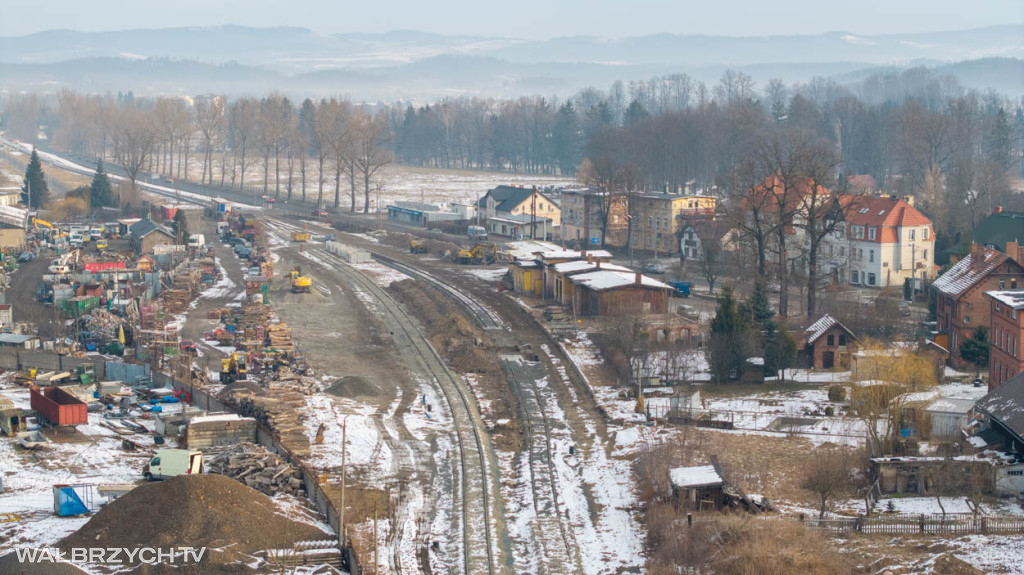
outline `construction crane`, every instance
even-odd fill
[[[410,253],[429,253],[428,245],[426,240],[414,238],[410,240]]]
[[[235,381],[246,379],[247,375],[247,370],[246,355],[241,353],[231,353],[228,358],[222,359],[222,367],[220,375],[220,380],[222,384],[229,384]]]
[[[458,264],[474,264],[481,265],[494,263],[497,259],[497,249],[496,244],[479,244],[470,249],[465,249],[459,250],[456,260]]]
[[[303,276],[301,273],[301,268],[297,267],[289,272],[292,293],[311,293],[312,278],[308,276]]]

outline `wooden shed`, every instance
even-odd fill
[[[667,314],[669,298],[672,288],[666,284],[638,273],[633,274],[625,272],[605,270],[599,270],[572,276],[571,281],[577,289],[574,306],[579,316],[608,316],[626,313],[655,314]]]
[[[543,296],[543,269],[539,261],[535,260],[526,260],[524,261],[515,261],[509,264],[509,269],[512,279],[513,291],[517,293],[528,293],[539,296]]]
[[[838,367],[850,368],[850,356],[858,351],[857,338],[852,332],[832,316],[825,314],[811,325],[804,331],[798,344],[798,363],[801,367],[817,369],[830,369]]]
[[[721,509],[725,503],[725,481],[715,464],[703,466],[674,468],[669,471],[673,495],[689,509],[696,511],[715,510]]]

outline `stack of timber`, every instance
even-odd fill
[[[278,455],[268,452],[264,447],[250,443],[241,443],[222,451],[206,459],[207,472],[224,475],[244,483],[248,486],[271,496],[282,493],[298,496],[305,496],[300,470],[285,462]]]
[[[253,418],[261,425],[271,429],[296,456],[304,457],[310,454],[309,441],[303,426],[297,419],[296,415],[305,402],[303,392],[277,388],[266,390],[254,385],[240,385],[236,383],[226,387],[219,397],[236,412],[244,416]]]
[[[267,346],[279,351],[292,351],[294,347],[291,328],[285,323],[269,324],[266,329],[267,339]]]
[[[187,311],[192,299],[189,294],[189,290],[173,289],[168,289],[163,292],[164,309],[167,313],[174,314],[179,314]]]

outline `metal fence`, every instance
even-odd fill
[[[855,531],[863,533],[895,535],[908,534],[1019,534],[1024,533],[1024,517],[978,515],[967,513],[949,513],[945,514],[913,514],[879,515],[851,517],[809,517],[801,515],[797,520],[808,527],[835,533]],[[782,519],[793,519],[789,517],[778,517]]]

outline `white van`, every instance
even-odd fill
[[[193,247],[197,248],[201,247],[205,245],[205,238],[204,234],[191,234],[188,241],[188,247]]]
[[[147,481],[160,480],[180,475],[193,475],[202,474],[204,461],[202,452],[184,449],[162,449],[157,452],[155,457],[144,465],[143,474]]]
[[[488,236],[486,228],[482,226],[469,226],[467,230],[467,236],[472,240],[486,240]]]

